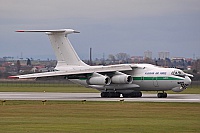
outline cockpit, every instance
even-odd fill
[[[179,76],[185,78],[185,73],[181,70],[175,70],[171,72],[171,75]]]

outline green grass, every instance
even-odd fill
[[[43,105],[41,101],[7,101],[5,106],[0,105],[0,132],[9,133],[19,132],[22,133],[28,132],[30,133],[34,132],[41,133],[55,133],[53,132],[60,133],[64,132],[77,133],[103,133],[110,132],[114,133],[139,132],[153,133],[158,132],[166,133],[167,132],[199,132],[200,128],[200,103],[162,103],[124,102],[125,103],[117,102],[87,102],[83,103],[79,102],[61,101],[47,101],[46,105]]]
[[[74,84],[45,84],[27,83],[0,83],[0,92],[45,92],[55,92],[72,93],[91,93],[100,92],[95,89],[90,88],[86,88],[82,86]],[[193,86],[195,85],[191,86],[187,89],[182,92],[179,93],[181,94],[200,94],[200,86]],[[169,91],[166,93],[176,94],[176,92]],[[146,91],[142,93],[157,93],[156,91],[150,92],[146,92]]]
[[[45,92],[55,92],[72,93],[90,93],[99,92],[95,89],[89,88],[86,88],[82,86],[74,84],[36,84],[32,83],[26,84],[9,84],[1,83],[0,86],[0,92]]]

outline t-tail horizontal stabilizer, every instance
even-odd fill
[[[59,70],[63,70],[67,68],[68,67],[85,66],[89,66],[83,62],[78,56],[76,52],[72,46],[69,40],[68,39],[67,35],[73,33],[79,33],[81,32],[71,29],[59,29],[57,30],[18,30],[15,32],[45,32],[49,37],[52,47],[53,48],[58,62],[57,61],[57,65],[55,69]]]
[[[57,30],[18,30],[15,32],[46,32],[59,33],[63,33],[67,34],[74,33],[79,33],[81,32],[71,29],[59,29]]]

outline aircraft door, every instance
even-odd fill
[[[141,80],[142,83],[144,81],[144,77],[142,75]]]
[[[158,83],[157,77],[153,77],[153,84],[156,88],[157,87],[159,86]]]

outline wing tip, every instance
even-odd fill
[[[19,77],[15,76],[9,76],[8,79],[19,79]]]
[[[26,32],[23,30],[17,30],[14,32]]]

